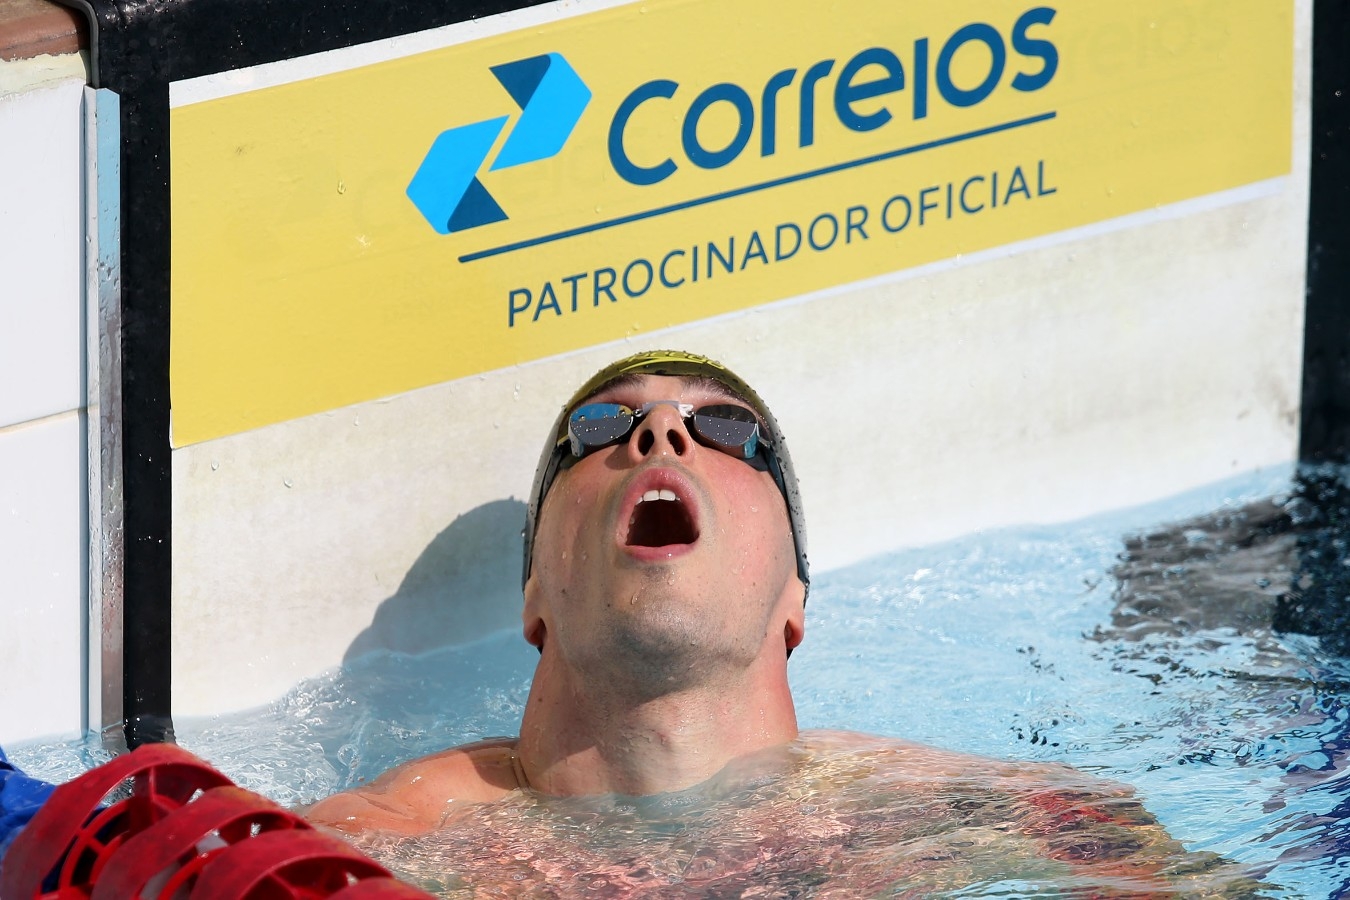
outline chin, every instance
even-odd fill
[[[739,642],[707,621],[707,617],[693,612],[683,616],[659,600],[632,615],[616,618],[600,634],[590,636],[591,652],[585,655],[601,670],[596,675],[653,696],[686,689],[717,680],[748,667],[756,660],[759,648],[751,642]]]

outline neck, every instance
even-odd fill
[[[798,736],[795,712],[787,685],[785,659],[768,659],[730,679],[685,687],[656,697],[626,694],[622,675],[610,679],[580,678],[547,648],[537,670],[523,719],[517,753],[530,787],[545,793],[559,796],[610,793],[642,795],[678,790],[706,781],[738,757],[790,742]]]

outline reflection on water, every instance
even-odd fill
[[[657,797],[549,798],[519,791],[498,802],[452,810],[440,831],[421,837],[370,835],[359,845],[415,884],[447,897],[766,897],[1091,896],[1260,897],[1258,884],[1212,854],[1188,853],[1163,830],[1129,791],[1054,764],[1007,763],[933,750],[904,742],[837,732],[811,732],[792,746],[740,762],[703,786]]]
[[[1280,813],[1260,839],[1280,850],[1281,861],[1312,864],[1333,874],[1328,897],[1350,893],[1350,672],[1344,662],[1350,651],[1350,482],[1345,468],[1322,466],[1302,469],[1288,493],[1237,505],[1128,538],[1113,575],[1117,584],[1110,625],[1096,629],[1094,639],[1114,645],[1115,669],[1177,692],[1199,693],[1220,678],[1232,700],[1219,706],[1196,701],[1176,708],[1191,736],[1184,744],[1193,763],[1265,764],[1281,772],[1263,805],[1265,812]],[[1227,721],[1214,721],[1210,709]],[[1317,637],[1312,645],[1299,635]]]

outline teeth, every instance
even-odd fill
[[[663,489],[661,490],[650,490],[644,493],[644,494],[639,502],[643,502],[659,500],[672,501],[679,500],[673,491]]]

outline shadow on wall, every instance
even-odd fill
[[[342,658],[345,664],[377,649],[416,654],[471,641],[504,628],[520,628],[523,601],[520,584],[523,546],[522,531],[526,516],[526,504],[507,498],[482,505],[460,516],[436,536],[416,560],[394,595],[379,604],[371,624],[354,639]]]

